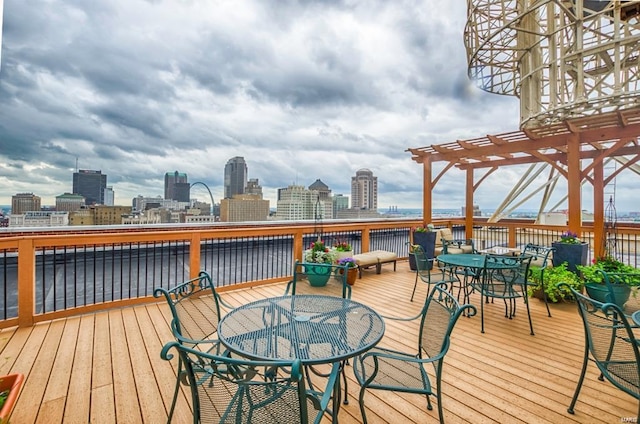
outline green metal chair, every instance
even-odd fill
[[[162,348],[161,357],[166,360],[173,359],[172,349],[176,350],[184,366],[191,395],[194,424],[205,423],[227,423],[231,424],[252,423],[289,423],[294,424],[319,423],[328,410],[337,376],[337,371],[332,372],[323,392],[305,389],[304,368],[299,360],[289,361],[256,361],[226,356],[218,356],[187,347],[177,342],[170,342]]]
[[[484,333],[484,304],[490,299],[503,299],[505,306],[505,317],[511,319],[516,316],[516,300],[523,298],[526,306],[531,335],[535,335],[534,334],[529,305],[529,299],[527,293],[529,269],[532,258],[531,256],[520,256],[514,257],[510,256],[492,255],[485,255],[484,267],[480,277],[472,280],[472,287],[480,293],[481,297],[480,303],[481,307],[481,332]]]
[[[440,282],[449,282],[462,284],[460,282],[450,268],[440,267],[434,267],[435,259],[433,258],[428,258],[423,248],[419,245],[415,245],[413,248],[413,253],[416,263],[416,273],[413,290],[410,301],[413,301],[418,282],[420,280],[427,284],[427,294],[431,292],[431,284],[436,284]]]
[[[356,378],[361,386],[359,398],[360,408],[364,423],[367,423],[364,397],[367,389],[384,390],[427,395],[427,410],[433,410],[430,396],[436,396],[440,423],[444,422],[442,403],[442,391],[441,382],[444,359],[450,345],[450,335],[460,315],[466,312],[468,316],[476,315],[476,308],[470,304],[460,305],[451,292],[450,284],[442,282],[434,285],[419,315],[409,318],[384,318],[405,321],[420,319],[420,328],[416,352],[404,352],[377,347],[355,358],[353,367]],[[435,376],[435,390],[425,369],[429,364],[433,365]]]
[[[555,249],[551,247],[544,246],[528,243],[521,253],[521,256],[531,256],[531,263],[529,267],[537,267],[540,271],[541,290],[549,318],[551,315],[547,295],[545,289],[544,273],[550,261],[550,255]],[[520,282],[523,289],[525,291],[524,282],[524,278],[520,278]],[[530,277],[531,268],[530,268],[529,273],[526,277]]]
[[[442,254],[463,254],[478,253],[475,247],[473,239],[454,239],[448,240],[444,238],[441,239],[442,245]]]
[[[197,277],[182,283],[172,289],[158,288],[154,291],[154,298],[162,297],[166,300],[172,315],[171,326],[172,332],[178,342],[187,346],[196,347],[204,351],[220,354],[220,345],[217,335],[218,324],[221,317],[220,304],[229,309],[233,309],[233,307],[223,302],[214,288],[210,275],[202,270]],[[176,403],[183,371],[184,371],[181,361],[179,359],[177,378],[171,407],[167,422],[171,422]]]
[[[575,298],[584,325],[585,335],[585,343],[583,365],[574,395],[568,409],[569,413],[574,414],[574,409],[585,377],[588,361],[593,360],[601,373],[599,380],[605,379],[624,392],[640,400],[640,354],[636,337],[625,315],[617,305],[610,303],[601,303],[581,294],[574,289],[567,286]],[[640,404],[636,420],[640,419]]]

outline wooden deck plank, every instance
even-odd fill
[[[25,350],[20,356],[18,360],[24,360],[23,355],[27,357],[31,357],[33,365],[26,381],[22,392],[20,396],[19,403],[22,401],[22,393],[29,395],[25,398],[26,404],[17,404],[11,419],[15,422],[35,422],[43,399],[44,392],[52,370],[56,353],[58,349],[65,324],[64,320],[53,321],[43,326],[42,330],[46,330],[44,337],[39,345],[35,346],[35,343],[28,343],[29,347],[25,346]]]
[[[114,422],[109,419],[115,420],[115,411],[113,379],[111,355],[111,335],[109,317],[109,312],[101,312],[95,314],[95,318],[93,334],[93,352],[91,390],[91,410],[90,412],[91,422]]]
[[[133,374],[135,387],[137,394],[141,414],[147,422],[156,422],[160,423],[164,421],[167,415],[153,371],[151,355],[156,356],[159,352],[158,347],[159,343],[153,343],[153,338],[157,339],[157,335],[150,333],[146,333],[149,338],[149,342],[156,350],[149,350],[146,346],[147,340],[143,337],[143,333],[138,326],[138,315],[146,325],[150,325],[150,321],[144,318],[146,311],[141,308],[136,315],[136,309],[132,308],[127,308],[122,310],[123,319],[126,332],[126,336]]]
[[[63,423],[76,424],[82,424],[90,422],[91,398],[85,395],[91,392],[91,379],[93,363],[94,332],[95,320],[95,315],[86,315],[81,317],[73,364],[63,419]]]
[[[165,422],[176,378],[177,360],[165,361],[158,357],[161,347],[173,338],[169,327],[170,313],[164,302],[160,302],[40,324],[30,328],[7,329],[0,332],[0,372],[22,372],[28,377],[11,420],[16,423],[112,423]],[[488,304],[485,313],[485,334],[480,333],[480,317],[461,318],[453,333],[452,344],[443,369],[443,404],[446,421],[452,423],[567,423],[618,422],[637,413],[638,402],[607,383],[599,381],[595,367],[590,365],[574,416],[566,412],[578,378],[582,361],[584,337],[582,325],[575,304],[552,305],[552,318],[547,317],[544,303],[534,300],[531,305],[535,336],[530,336],[524,304],[518,304],[518,315],[514,320],[505,319],[501,303]],[[399,262],[397,273],[384,267],[381,274],[367,273],[354,285],[352,298],[367,304],[387,316],[410,316],[419,313],[426,296],[426,284],[419,283],[414,302],[409,302],[415,277],[404,262]],[[424,396],[368,390],[365,399],[370,423],[400,422],[438,423],[437,404],[428,412]],[[416,351],[418,323],[386,320],[386,333],[380,345],[406,351]],[[285,284],[280,283],[221,293],[224,300],[235,306],[261,298],[284,294]],[[347,372],[350,403],[341,409],[340,420],[346,424],[362,422],[358,402],[359,388],[349,365]],[[183,386],[173,422],[185,423],[191,420],[188,391]],[[316,290],[302,284],[298,288],[300,293]],[[325,290],[337,295],[339,287],[329,285]],[[471,302],[478,306],[478,297],[473,297]]]
[[[121,310],[114,310],[109,312],[109,318],[111,334],[111,347],[112,353],[111,357],[113,373],[114,396],[116,404],[116,418],[117,422],[124,422],[133,424],[142,423],[142,417],[135,383],[134,370],[132,366],[131,354],[127,340],[123,317]],[[139,348],[132,346],[132,348]]]

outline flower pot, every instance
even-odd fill
[[[358,271],[357,267],[352,267],[347,270],[347,283],[350,285],[354,285],[356,281],[358,275]]]
[[[567,262],[567,269],[575,273],[577,272],[576,265],[587,265],[588,243],[572,244],[557,242],[553,242],[551,246],[555,249],[553,253],[552,261],[553,267],[558,266],[564,262]]]
[[[321,287],[326,285],[331,275],[331,267],[327,266],[318,266],[311,264],[305,264],[305,271],[310,285],[316,287]]]
[[[24,374],[12,374],[10,375],[0,376],[0,393],[6,390],[10,391],[4,403],[0,409],[0,422],[4,423],[9,421],[9,417],[14,407],[24,381]]]
[[[425,255],[427,259],[433,259],[435,251],[436,232],[413,232],[413,244],[419,244],[424,251]],[[428,261],[428,269],[431,270],[433,266],[433,261]]]
[[[588,295],[593,299],[599,302],[604,303],[610,302],[615,304],[624,310],[624,305],[629,299],[631,292],[631,287],[624,284],[613,284],[610,286],[613,293],[614,299],[610,299],[610,291],[606,284],[596,283],[586,283],[585,288]]]

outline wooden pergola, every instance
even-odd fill
[[[423,217],[425,224],[431,221],[433,189],[442,176],[454,166],[466,172],[465,208],[466,214],[465,219],[467,238],[472,236],[474,192],[487,177],[501,167],[546,162],[567,179],[568,195],[568,230],[581,234],[581,183],[586,182],[593,184],[594,236],[594,253],[601,256],[604,252],[604,187],[623,170],[632,167],[640,158],[640,147],[637,140],[640,135],[640,106],[629,109],[603,113],[593,116],[570,119],[552,125],[466,140],[459,140],[442,144],[407,149],[412,155],[413,160],[423,165]],[[603,162],[608,157],[625,158],[615,172],[605,178]],[[436,162],[447,162],[446,166],[434,178],[432,165]],[[476,181],[475,169],[484,169],[484,174]]]

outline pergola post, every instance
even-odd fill
[[[605,249],[604,218],[604,167],[603,160],[601,159],[594,162],[593,173],[593,192],[594,228],[594,245],[592,247],[594,253],[594,257],[600,257],[604,255]]]
[[[568,229],[573,232],[581,236],[581,226],[582,222],[581,211],[581,179],[580,142],[580,138],[579,134],[571,134],[567,136],[567,179],[568,201]]]
[[[425,226],[432,221],[432,191],[433,187],[432,180],[432,163],[431,158],[427,156],[428,157],[424,157],[423,164],[423,220]]]
[[[469,239],[473,237],[473,230],[474,198],[474,175],[473,168],[467,168],[466,173],[466,178],[465,209],[465,238]]]

